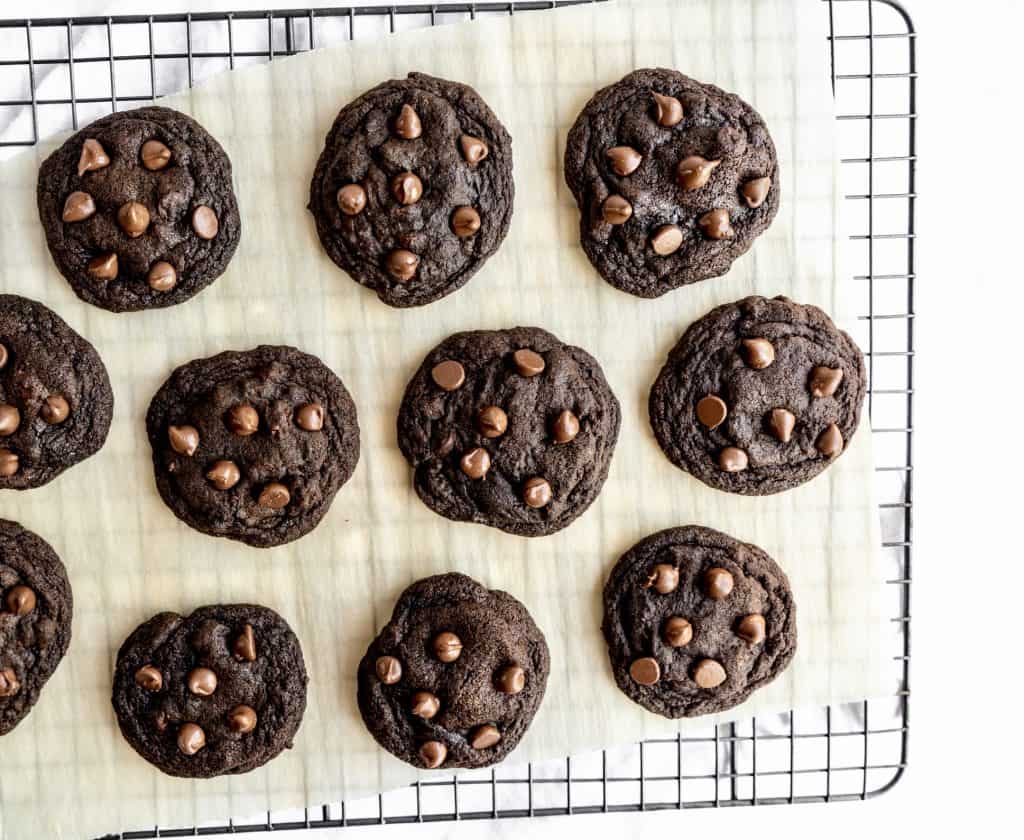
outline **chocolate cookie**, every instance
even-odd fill
[[[112,704],[123,736],[140,755],[168,775],[201,778],[244,773],[260,767],[291,746],[305,711],[307,678],[301,647],[294,633],[282,617],[267,607],[251,605],[219,605],[202,607],[186,617],[170,612],[159,613],[135,629],[118,651],[113,680]]]
[[[863,358],[853,339],[836,327],[822,310],[781,297],[770,299],[754,296],[716,308],[690,326],[673,350],[652,388],[649,401],[650,420],[658,442],[672,462],[714,488],[746,495],[769,495],[803,484],[827,468],[841,453],[858,426],[867,380]]]
[[[337,491],[350,477],[359,458],[359,431],[355,406],[342,381],[317,358],[290,347],[261,346],[246,352],[228,351],[178,367],[153,398],[147,414],[147,430],[152,449],[157,486],[163,500],[180,519],[203,533],[232,538],[257,547],[270,547],[293,541],[313,529],[327,512]]]
[[[510,136],[491,110],[470,86],[411,72],[406,79],[384,82],[342,108],[331,129],[311,183],[309,208],[314,215],[320,240],[331,259],[357,282],[375,291],[381,300],[394,307],[422,306],[458,290],[500,246],[510,223],[514,193]]]
[[[507,330],[456,333],[432,350],[407,387],[398,418],[398,444],[414,471],[414,485],[419,497],[433,510],[452,520],[477,522],[523,536],[543,536],[562,529],[585,511],[597,496],[607,476],[620,425],[620,409],[597,361],[581,348],[563,344],[552,334],[537,328],[519,327]]]
[[[600,274],[616,288],[641,297],[654,298],[681,286],[724,274],[770,224],[779,204],[778,166],[774,144],[760,116],[739,97],[669,69],[640,69],[598,92],[583,109],[568,136],[564,160],[566,180],[581,210],[580,237],[584,251]]]
[[[407,763],[427,769],[480,768],[500,762],[516,747],[529,726],[543,698],[550,665],[547,643],[524,606],[506,592],[489,590],[464,574],[450,573],[422,579],[402,592],[389,622],[367,649],[358,669],[358,703],[365,725],[381,746]]]
[[[706,527],[688,526],[665,530],[646,538],[625,553],[612,570],[604,589],[604,620],[602,625],[616,682],[626,695],[648,710],[669,718],[691,717],[724,711],[742,702],[785,670],[795,653],[797,638],[795,606],[786,575],[764,551]]]
[[[10,521],[0,519],[0,587],[2,594],[0,605],[0,737],[14,729],[38,701],[43,687],[58,666],[70,643],[73,605],[72,593],[64,565],[49,544],[35,534]]]
[[[113,413],[113,396],[106,369],[95,348],[42,303],[14,295],[0,295],[0,489],[27,489],[44,485],[68,468],[98,452],[106,440]]]
[[[151,106],[112,114],[94,122],[71,137],[41,165],[37,189],[38,208],[51,255],[79,298],[108,310],[118,312],[170,306],[191,298],[224,272],[238,244],[241,228],[229,159],[217,141],[189,116],[164,107]]]

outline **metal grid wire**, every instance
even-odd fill
[[[908,761],[913,425],[916,59],[914,25],[894,0],[820,0],[828,6],[827,44],[832,66],[846,212],[857,273],[850,278],[857,300],[856,340],[866,349],[884,556],[887,563],[894,692],[890,698],[756,718],[679,736],[557,761],[438,778],[369,799],[289,812],[267,813],[257,821],[148,829],[113,835],[122,838],[171,837],[358,825],[865,799],[888,790],[899,780]],[[0,158],[40,138],[174,91],[164,87],[186,70],[189,85],[222,70],[272,60],[278,56],[415,27],[592,1],[474,3],[60,19],[0,21],[0,73],[24,94],[0,102]],[[126,33],[148,37],[148,53],[118,48]],[[41,79],[56,76],[45,97],[38,95]]]

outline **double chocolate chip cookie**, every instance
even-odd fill
[[[774,145],[761,117],[739,97],[669,69],[640,69],[598,92],[583,109],[568,136],[564,160],[566,180],[581,210],[580,239],[585,252],[599,273],[615,287],[641,297],[654,298],[680,286],[724,274],[770,224],[779,204],[778,166]]]
[[[375,291],[381,300],[394,307],[421,306],[458,290],[500,246],[510,223],[514,193],[510,136],[491,110],[471,87],[413,72],[406,79],[384,82],[341,109],[328,136],[311,184],[309,208],[314,215],[320,240],[330,258],[357,282]]]
[[[689,526],[660,531],[636,544],[615,565],[605,585],[603,632],[608,646],[612,669],[620,690],[648,710],[668,718],[692,717],[724,711],[746,700],[750,694],[775,678],[786,668],[795,653],[797,637],[795,607],[786,575],[763,550],[708,528]]]
[[[422,579],[401,593],[390,621],[367,649],[358,669],[358,704],[365,724],[379,744],[399,758],[415,766],[429,769],[480,768],[500,762],[516,747],[529,726],[543,698],[550,665],[547,643],[524,606],[506,592],[489,590],[464,574],[450,573]]]
[[[153,106],[110,114],[74,134],[41,165],[36,198],[49,249],[56,265],[82,300],[118,312],[170,306],[191,298],[224,272],[239,242],[241,227],[229,159],[220,145],[202,126],[186,115],[164,107]]]
[[[269,608],[252,605],[218,605],[202,607],[186,617],[170,612],[160,613],[136,628],[119,649],[114,672],[112,702],[123,736],[142,757],[168,775],[197,778],[245,773],[266,763],[291,746],[305,711],[307,677],[301,647],[286,620]]]
[[[749,495],[768,495],[789,489],[812,479],[836,460],[858,426],[867,380],[863,357],[850,336],[839,330],[822,310],[781,297],[770,299],[755,296],[718,307],[690,326],[669,356],[650,393],[649,416],[658,442],[671,461],[708,485],[725,491]]]
[[[585,511],[597,496],[607,476],[620,425],[620,409],[597,361],[583,349],[564,344],[551,334],[538,328],[519,327],[507,330],[456,333],[432,350],[407,387],[398,418],[398,444],[414,471],[414,487],[428,507],[451,520],[483,523],[522,536],[542,536],[562,529]]]
[[[42,303],[13,295],[0,295],[0,489],[27,489],[44,485],[68,468],[98,452],[106,440],[113,413],[113,395],[105,366],[93,346]]]
[[[0,604],[0,736],[10,732],[29,712],[39,699],[41,691],[65,654],[70,642],[73,605],[72,593],[63,564],[51,547],[38,536],[13,522],[0,519],[0,589],[2,593]]]
[[[178,367],[153,398],[147,416],[147,430],[152,449],[157,486],[163,500],[180,519],[203,533],[232,538],[260,548],[294,541],[314,528],[326,513],[337,491],[350,477],[359,458],[359,432],[355,406],[342,381],[317,358],[291,347],[261,346],[246,352],[228,351]]]

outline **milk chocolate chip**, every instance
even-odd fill
[[[154,291],[161,292],[165,292],[169,291],[175,287],[177,283],[177,274],[173,265],[165,261],[158,261],[152,265],[147,275],[147,281],[149,285]]]
[[[5,600],[7,611],[12,614],[19,617],[29,614],[35,609],[37,603],[37,599],[34,591],[27,586],[21,585],[16,585],[7,594]]]
[[[526,676],[524,669],[516,665],[512,665],[506,667],[499,672],[495,680],[496,685],[499,691],[505,694],[517,694],[522,691],[525,686]]]
[[[513,355],[513,360],[518,373],[524,377],[531,377],[542,373],[545,368],[545,362],[542,356],[535,352],[529,349],[524,348],[516,351]]]
[[[257,722],[257,716],[255,710],[245,704],[236,706],[228,713],[227,717],[228,725],[231,731],[241,734],[247,734],[255,729]]]
[[[423,193],[423,186],[419,177],[414,173],[407,171],[397,175],[392,179],[391,186],[392,194],[399,203],[404,206],[412,205],[419,201]]]
[[[140,156],[142,164],[147,170],[154,171],[158,171],[163,169],[167,166],[171,159],[171,151],[163,142],[152,139],[145,142],[142,147]]]
[[[4,477],[8,477],[17,473],[20,465],[18,455],[10,450],[5,448],[0,448],[0,476]]]
[[[837,390],[842,381],[844,373],[841,368],[834,369],[823,366],[817,366],[812,370],[808,386],[813,397],[820,398],[833,396]]]
[[[627,176],[633,173],[640,165],[643,159],[641,154],[633,148],[629,146],[619,146],[610,148],[606,152],[606,156],[614,173],[620,176]]]
[[[199,205],[194,210],[192,216],[192,228],[198,237],[205,240],[211,240],[217,236],[219,229],[219,221],[217,216],[213,209],[204,205]]]
[[[741,191],[747,204],[751,208],[756,208],[762,205],[769,193],[771,186],[771,179],[768,177],[762,177],[748,181],[742,186]]]
[[[476,750],[480,750],[487,749],[496,745],[501,739],[501,735],[498,729],[489,723],[478,727],[471,732],[470,737],[470,746]]]
[[[703,659],[696,666],[693,673],[694,680],[700,688],[707,689],[714,688],[726,681],[726,673],[722,665],[717,661],[710,659]]]
[[[46,424],[55,425],[62,423],[69,415],[70,411],[70,407],[67,401],[63,396],[55,394],[51,394],[44,401],[40,407],[40,415]]]
[[[451,220],[451,228],[454,234],[460,238],[467,238],[474,235],[480,228],[481,224],[481,219],[479,214],[476,209],[470,206],[463,206],[457,208],[453,213]]]
[[[62,214],[62,220],[67,223],[79,222],[89,218],[95,213],[96,207],[92,196],[85,192],[76,191],[69,194],[65,202]]]
[[[715,240],[730,239],[735,236],[727,210],[719,208],[710,211],[701,216],[697,222],[707,237]]]
[[[82,177],[86,172],[93,171],[104,168],[110,164],[110,159],[105,150],[99,141],[90,138],[84,141],[78,165],[78,176]]]
[[[723,471],[731,473],[739,472],[745,470],[748,466],[749,460],[746,452],[736,447],[726,447],[720,452],[719,459],[719,466]]]
[[[200,441],[198,430],[194,427],[190,425],[176,426],[173,425],[168,428],[168,439],[171,447],[175,452],[189,457],[193,455],[197,449]]]
[[[87,265],[87,272],[91,277],[101,280],[108,280],[115,279],[118,274],[118,256],[114,253],[107,253],[96,257],[89,261]]]
[[[775,361],[775,351],[773,345],[767,340],[763,338],[742,339],[742,344],[747,364],[752,368],[760,370],[768,367]]]
[[[683,240],[683,232],[677,225],[671,224],[659,227],[651,237],[651,245],[656,254],[660,256],[667,256],[675,252],[681,247]]]
[[[656,659],[652,657],[644,657],[633,661],[630,667],[630,676],[637,683],[641,685],[655,685],[660,679],[660,666]]]
[[[844,446],[844,441],[841,431],[835,423],[831,423],[821,434],[816,441],[816,447],[820,453],[829,458],[837,457],[842,451]]]
[[[453,662],[459,658],[463,649],[463,643],[457,635],[448,631],[444,631],[436,636],[432,643],[434,653],[438,660],[445,663],[449,663]]]
[[[508,421],[506,413],[499,406],[489,406],[480,410],[477,416],[477,428],[482,435],[487,438],[497,438],[504,434],[507,429]]]
[[[465,380],[465,371],[462,365],[458,361],[450,360],[445,360],[434,366],[431,371],[431,376],[436,385],[446,391],[453,391],[461,387]]]
[[[403,249],[397,249],[388,254],[386,261],[387,270],[394,279],[400,282],[406,282],[414,277],[420,261],[419,257],[410,251]]]
[[[251,625],[246,624],[241,632],[235,639],[233,646],[233,653],[236,659],[240,661],[255,661],[256,657],[256,646],[255,642],[254,631]]]
[[[463,455],[460,461],[460,467],[463,473],[470,478],[475,480],[483,478],[489,470],[491,465],[491,461],[489,453],[483,448],[477,447],[470,450]]]
[[[720,164],[722,160],[708,160],[700,156],[692,155],[681,160],[677,166],[676,172],[678,184],[685,190],[689,191],[699,189],[707,184],[715,168]]]
[[[417,113],[413,107],[407,104],[403,104],[399,115],[396,119],[394,125],[395,133],[400,137],[407,140],[416,139],[420,137],[422,133],[422,126],[421,121]]]
[[[643,585],[643,588],[653,588],[660,594],[667,594],[672,592],[678,587],[679,581],[679,571],[674,565],[666,563],[660,563],[655,565],[649,573],[646,581]]]
[[[795,427],[796,419],[794,415],[786,409],[782,408],[771,409],[768,421],[769,428],[776,439],[783,443],[788,443],[791,439],[793,431]]]
[[[766,638],[766,623],[764,617],[758,614],[750,614],[741,619],[737,626],[736,631],[737,635],[749,644],[753,645],[761,643]]]
[[[118,223],[122,230],[131,238],[138,238],[147,231],[150,221],[150,212],[144,204],[134,201],[128,201],[119,208],[117,216]]]
[[[693,629],[691,623],[684,618],[677,616],[672,616],[666,620],[663,630],[663,640],[671,647],[682,647],[688,644],[693,638]]]
[[[362,212],[365,208],[367,204],[367,195],[363,187],[357,184],[349,184],[339,189],[336,197],[339,208],[343,214],[350,216],[355,216]]]
[[[704,588],[707,596],[714,600],[722,600],[728,597],[734,587],[734,579],[732,575],[728,570],[718,567],[714,567],[707,570],[703,577]]]
[[[0,670],[0,697],[10,697],[16,695],[20,689],[20,683],[13,669],[9,668]]]
[[[541,477],[531,477],[525,482],[523,495],[526,505],[534,509],[542,508],[549,504],[553,496],[552,488],[547,480]]]
[[[620,225],[625,223],[631,217],[633,210],[629,202],[623,197],[619,195],[609,195],[602,204],[602,215],[605,221],[613,225]]]
[[[421,745],[418,752],[420,757],[428,769],[437,769],[443,764],[447,756],[447,747],[440,741],[433,740],[425,742]]]
[[[486,158],[489,152],[488,146],[480,139],[467,135],[462,135],[460,139],[460,145],[464,159],[473,167]]]
[[[308,403],[299,407],[296,414],[296,421],[298,426],[304,430],[309,431],[318,431],[322,430],[324,423],[324,409],[319,403]]]
[[[400,681],[403,669],[400,661],[395,656],[380,656],[375,663],[375,669],[378,679],[383,683],[387,685],[391,685]]]
[[[136,671],[135,678],[136,684],[145,690],[151,692],[157,692],[161,690],[162,686],[162,676],[159,670],[150,663],[141,667]]]
[[[720,425],[726,418],[729,411],[726,404],[720,397],[713,395],[707,395],[698,402],[696,408],[697,417],[700,422],[709,429],[713,429]]]
[[[558,416],[553,424],[552,435],[556,443],[567,443],[573,441],[579,433],[580,428],[580,424],[579,420],[574,413],[568,410],[563,410]]]
[[[205,733],[201,727],[194,723],[189,722],[182,725],[178,731],[177,744],[180,751],[184,754],[190,756],[195,754],[205,747],[206,743]]]
[[[258,504],[263,507],[273,510],[280,510],[287,506],[290,501],[290,492],[286,485],[279,482],[271,482],[266,485],[261,492],[258,498]]]
[[[412,697],[410,710],[413,715],[425,719],[433,719],[440,709],[440,702],[436,695],[426,691],[417,691]]]
[[[206,478],[219,490],[228,490],[235,486],[240,479],[240,471],[236,464],[228,460],[218,460],[213,465],[206,473]]]
[[[253,406],[246,404],[240,404],[231,408],[228,413],[227,422],[228,426],[233,433],[240,436],[251,436],[257,432],[259,425],[259,415]]]
[[[7,404],[0,404],[0,437],[5,437],[14,434],[20,426],[21,420],[20,410],[15,406]]]
[[[217,683],[217,677],[214,671],[206,667],[199,667],[194,669],[188,674],[187,683],[190,693],[202,696],[210,696],[216,691]]]
[[[665,127],[671,127],[681,122],[684,117],[684,110],[682,105],[679,100],[673,97],[653,92],[651,93],[655,103],[656,120],[661,125]]]

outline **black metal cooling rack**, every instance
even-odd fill
[[[157,827],[110,836],[125,838],[172,837],[360,825],[867,799],[893,787],[906,767],[909,726],[915,243],[916,83],[915,31],[908,15],[894,0],[820,0],[828,6],[827,44],[835,95],[846,215],[857,272],[850,279],[858,301],[857,339],[867,354],[883,550],[889,572],[893,694],[885,699],[761,717],[679,736],[557,761],[430,780],[369,799],[289,812],[269,812],[254,820],[184,827]],[[0,156],[60,130],[78,127],[104,114],[173,92],[185,74],[189,85],[216,72],[314,48],[420,26],[594,1],[548,2],[464,3],[423,5],[0,21],[0,89],[22,92],[0,102]],[[122,35],[131,30],[148,40],[148,51],[122,48]]]

